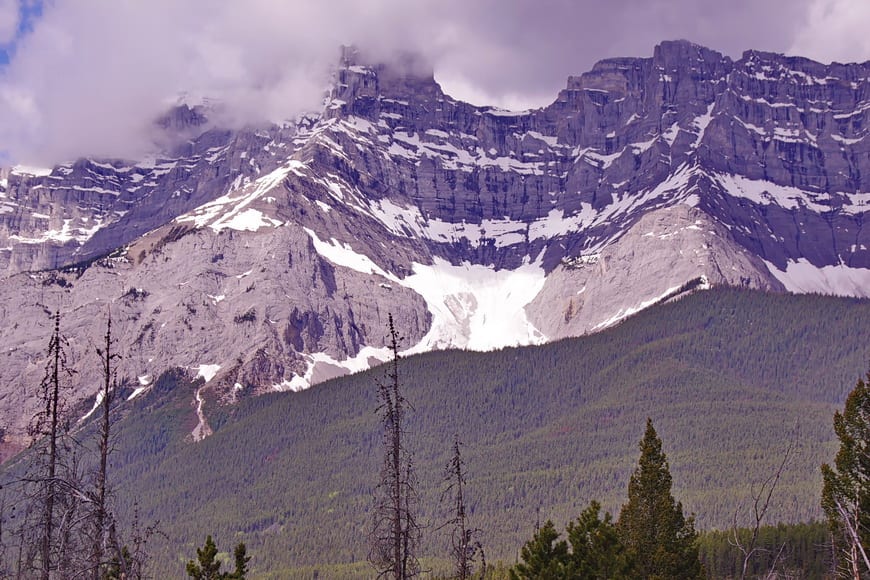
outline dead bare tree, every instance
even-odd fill
[[[34,418],[29,429],[29,434],[37,446],[35,453],[37,472],[25,478],[25,482],[35,486],[35,491],[31,496],[35,501],[38,520],[35,531],[38,550],[30,550],[25,562],[33,563],[41,580],[50,580],[55,569],[62,573],[68,554],[64,549],[69,546],[64,541],[75,518],[76,504],[73,497],[64,497],[65,489],[62,483],[75,478],[78,462],[69,440],[65,438],[69,426],[64,416],[64,402],[62,396],[62,377],[74,374],[67,366],[64,340],[60,332],[60,312],[56,311],[52,318],[54,325],[47,350],[48,358],[44,377],[40,384],[37,394],[44,407]]]
[[[134,503],[131,527],[131,533],[128,545],[122,545],[113,520],[108,523],[108,536],[113,554],[112,558],[106,567],[105,574],[101,577],[105,580],[144,580],[148,578],[147,571],[150,558],[148,544],[152,537],[156,535],[166,536],[159,530],[159,522],[143,527],[140,522],[138,503]]]
[[[384,379],[378,382],[378,403],[377,412],[384,430],[383,435],[384,457],[379,484],[375,491],[374,516],[369,560],[378,573],[377,577],[403,580],[417,576],[420,570],[416,553],[421,535],[421,528],[416,519],[415,513],[418,500],[413,457],[405,444],[407,411],[412,408],[404,396],[399,375],[399,345],[401,341],[390,313],[388,320],[389,346],[392,357],[387,366]]]
[[[91,573],[93,580],[99,580],[103,577],[104,555],[109,544],[108,523],[110,519],[107,508],[107,497],[108,487],[107,468],[110,449],[111,420],[110,413],[114,394],[117,389],[117,380],[116,369],[112,366],[120,357],[114,350],[114,342],[111,331],[112,327],[111,312],[108,313],[103,348],[97,347],[96,351],[101,360],[103,382],[99,404],[102,410],[99,434],[99,463],[96,479],[92,508],[94,523],[92,533],[92,548],[90,560]]]
[[[864,569],[865,576],[870,573],[870,560],[862,542],[860,532],[861,527],[859,509],[850,510],[839,501],[835,501],[836,509],[839,515],[847,545],[842,549],[847,565],[847,573],[855,580],[860,580]]]
[[[758,546],[758,537],[765,518],[771,506],[771,501],[777,486],[794,452],[796,437],[792,437],[785,450],[781,461],[773,474],[764,480],[757,491],[753,487],[751,491],[752,503],[750,510],[752,518],[751,531],[748,541],[742,540],[739,533],[738,520],[739,508],[734,512],[732,520],[732,536],[729,541],[731,545],[737,548],[743,557],[740,580],[744,580],[747,576],[751,560],[759,551],[765,549]],[[767,576],[772,578],[778,559],[782,552],[782,547],[778,553]]]
[[[111,429],[110,410],[117,383],[113,364],[118,359],[111,333],[111,318],[107,323],[104,347],[96,349],[103,366],[103,386],[97,397],[97,406],[102,406],[102,419],[98,435],[98,461],[85,460],[86,449],[72,434],[62,392],[66,387],[62,378],[74,374],[67,366],[64,341],[60,331],[60,312],[52,316],[53,330],[49,343],[45,376],[40,385],[38,395],[44,406],[34,417],[29,430],[34,446],[26,474],[17,482],[24,509],[15,533],[19,540],[17,563],[13,574],[16,578],[65,579],[103,579],[107,568],[107,555],[113,554],[116,561],[121,553],[114,533],[115,521],[108,507],[109,492],[107,473]],[[98,466],[86,477],[85,464]]]
[[[454,438],[452,458],[446,467],[444,480],[446,485],[441,497],[442,502],[449,498],[452,503],[452,517],[444,525],[451,527],[451,554],[454,564],[454,578],[461,580],[469,580],[474,574],[474,568],[479,554],[481,562],[480,578],[484,578],[486,571],[485,555],[481,543],[474,537],[481,532],[478,528],[469,528],[465,499],[466,474],[464,461],[461,454],[461,442],[457,434]]]

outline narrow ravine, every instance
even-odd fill
[[[191,434],[195,442],[200,441],[213,433],[207,422],[203,409],[204,398],[202,396],[201,392],[204,386],[198,388],[195,395],[196,411],[198,418],[198,423]]]

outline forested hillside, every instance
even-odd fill
[[[623,502],[646,418],[652,417],[667,452],[676,495],[696,517],[699,530],[728,527],[735,510],[749,508],[751,486],[773,473],[785,448],[794,441],[798,450],[778,486],[769,523],[821,518],[819,465],[834,456],[831,415],[866,368],[870,335],[870,301],[716,289],[650,309],[601,334],[540,346],[487,353],[437,352],[401,360],[400,371],[410,403],[408,444],[415,454],[422,502],[424,564],[436,566],[446,552],[446,537],[435,529],[448,515],[438,504],[444,465],[449,461],[454,432],[461,436],[467,469],[470,520],[481,529],[488,560],[513,561],[537,522],[551,518],[560,528],[596,498],[614,514]],[[179,373],[162,377],[149,394],[133,401],[133,410],[120,422],[111,476],[120,501],[129,511],[135,499],[144,522],[159,520],[167,542],[155,545],[156,569],[179,578],[185,562],[209,533],[222,545],[246,542],[257,577],[282,578],[319,570],[327,576],[371,573],[366,564],[372,488],[377,484],[381,458],[381,434],[376,417],[375,382],[382,372],[376,369],[298,393],[266,395],[226,407],[211,399],[205,407],[215,434],[196,444],[187,436],[197,422],[192,398],[196,384]]]

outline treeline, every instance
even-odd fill
[[[414,406],[407,425],[419,481],[419,519],[436,527],[450,517],[440,501],[443,467],[450,461],[452,433],[461,433],[469,476],[469,517],[490,562],[504,562],[505,570],[521,560],[521,548],[532,536],[536,521],[552,520],[560,533],[595,500],[617,516],[637,462],[636,445],[649,415],[667,445],[675,493],[700,528],[730,529],[736,505],[745,505],[753,487],[774,470],[792,424],[800,423],[801,449],[779,483],[769,521],[803,521],[821,518],[819,465],[832,457],[836,446],[829,419],[863,365],[870,326],[870,305],[862,301],[713,290],[644,312],[603,334],[538,347],[487,353],[437,352],[402,360],[407,396]],[[376,418],[378,369],[299,393],[267,395],[224,408],[206,389],[206,412],[215,434],[194,446],[185,441],[197,421],[190,401],[201,384],[180,370],[167,373],[146,393],[124,405],[129,411],[114,427],[117,437],[109,466],[115,489],[122,491],[114,505],[117,521],[130,522],[136,509],[143,522],[159,522],[163,536],[153,538],[153,573],[158,577],[184,577],[186,566],[209,532],[220,546],[247,545],[252,573],[264,577],[367,577],[373,489],[381,466],[382,430]],[[420,541],[421,569],[438,571],[448,568],[450,533],[428,528]],[[231,570],[231,549],[222,558]]]
[[[766,525],[758,530],[758,549],[749,563],[747,574],[750,578],[766,577],[773,570],[779,572],[780,576],[810,580],[820,580],[834,577],[833,568],[832,537],[828,524],[824,522]],[[744,556],[735,546],[735,532],[739,541],[747,546],[754,530],[747,528],[740,528],[736,530],[710,531],[699,533],[699,554],[708,578],[739,578],[743,572]]]

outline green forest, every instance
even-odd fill
[[[780,550],[780,569],[802,570],[801,577],[822,578],[830,569],[831,540],[822,505],[822,463],[832,463],[839,447],[832,420],[867,367],[870,338],[870,302],[854,299],[773,294],[733,289],[715,289],[646,310],[606,332],[545,345],[484,353],[441,351],[399,360],[399,375],[408,404],[406,444],[416,466],[421,567],[435,577],[449,573],[449,533],[439,526],[451,516],[441,499],[444,467],[450,462],[454,436],[463,441],[468,521],[476,528],[494,579],[522,560],[522,549],[549,520],[562,538],[594,500],[616,519],[627,500],[648,418],[652,420],[667,458],[674,496],[699,534],[695,545],[708,577],[738,577],[739,559],[729,541],[734,524],[751,533],[753,492],[776,471],[786,450],[791,450],[758,540],[766,548],[753,562],[752,575],[765,573]],[[208,390],[205,410],[215,434],[195,444],[189,435],[196,423],[193,394],[201,384],[179,370],[164,373],[147,394],[119,407],[109,470],[119,521],[156,523],[161,531],[150,540],[154,578],[184,578],[187,566],[210,534],[229,570],[234,546],[245,543],[250,578],[372,578],[368,557],[373,497],[383,459],[377,388],[385,369],[377,368],[296,393],[278,393],[248,398],[226,407]],[[6,467],[7,475],[23,468],[26,456]],[[86,439],[96,420],[77,435]]]

